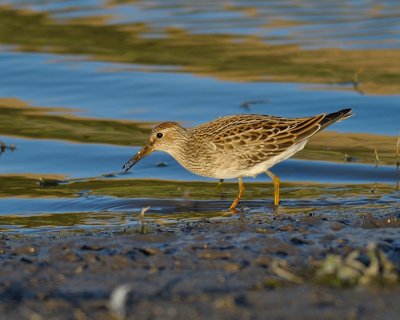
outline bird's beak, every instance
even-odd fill
[[[126,172],[134,165],[143,158],[148,155],[154,151],[153,144],[152,142],[151,142],[146,145],[134,156],[125,164],[124,164],[123,168],[125,171]]]

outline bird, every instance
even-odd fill
[[[274,187],[274,206],[278,208],[280,201],[280,178],[269,170],[274,165],[287,159],[304,148],[309,139],[322,130],[336,122],[344,120],[352,116],[352,109],[347,108],[333,113],[323,113],[312,116],[296,118],[290,118],[259,114],[244,114],[224,116],[191,128],[185,128],[176,122],[164,122],[156,126],[150,134],[149,142],[138,151],[123,167],[126,172],[139,161],[154,151],[163,151],[169,154],[186,169],[194,174],[210,178],[220,179],[238,179],[239,192],[229,208],[235,212],[237,206],[245,191],[243,177],[254,177],[262,173],[266,174],[272,179]]]

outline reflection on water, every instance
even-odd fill
[[[193,33],[212,34],[253,35],[274,44],[299,44],[307,48],[324,47],[365,48],[399,48],[399,26],[398,22],[400,6],[396,0],[374,1],[341,1],[319,2],[308,0],[297,1],[293,0],[269,1],[250,0],[245,2],[236,0],[227,1],[213,1],[157,0],[153,1],[139,0],[130,1],[106,0],[97,1],[85,0],[71,2],[66,0],[56,1],[27,1],[5,0],[4,3],[20,10],[30,10],[47,13],[57,21],[94,24],[109,24],[107,25],[141,23],[149,26],[146,32],[147,37],[160,37],[165,34],[165,29],[173,27],[188,30]]]
[[[343,107],[352,106],[356,115],[352,120],[334,124],[333,130],[352,132],[365,132],[389,135],[398,135],[398,95],[361,95],[357,92],[324,89],[313,85],[299,85],[291,83],[252,82],[248,83],[223,81],[187,74],[162,71],[158,70],[146,71],[140,70],[125,72],[115,68],[129,67],[125,64],[73,60],[71,55],[20,53],[14,51],[0,52],[0,69],[3,75],[0,79],[0,98],[18,97],[21,101],[18,106],[24,105],[46,107],[63,107],[62,111],[51,109],[52,113],[71,111],[80,116],[110,119],[126,119],[143,122],[172,120],[181,121],[190,126],[204,122],[220,116],[236,113],[263,113],[294,117],[335,111]],[[264,101],[260,103],[253,103],[246,109],[241,106],[250,101]],[[118,133],[126,133],[125,127],[118,122]],[[377,122],[375,118],[377,105],[382,111]],[[81,125],[89,125],[88,120]],[[106,66],[114,68],[112,72]],[[99,132],[105,132],[103,128]]]
[[[187,222],[202,219],[233,217],[236,215],[228,210],[231,200],[200,200],[188,199],[184,200],[172,199],[149,199],[143,198],[131,199],[100,196],[90,196],[85,198],[27,199],[8,198],[2,201],[2,207],[0,211],[0,231],[8,231],[21,232],[46,231],[56,227],[60,230],[76,230],[90,228],[138,227],[141,223],[138,215],[143,207],[150,207],[145,216],[145,223],[167,224],[182,221]],[[378,212],[396,214],[400,197],[398,193],[386,194],[368,194],[365,187],[363,195],[349,187],[343,186],[339,197],[335,193],[309,197],[306,192],[290,193],[291,186],[283,188],[283,195],[291,195],[292,199],[284,200],[278,211],[273,208],[272,201],[264,200],[245,200],[240,203],[241,213],[260,214],[270,216],[292,214],[325,214],[345,212],[353,209],[355,216],[369,212],[376,214]],[[247,198],[259,197],[258,191],[251,188]]]
[[[284,213],[310,213],[323,209],[324,213],[376,208],[385,212],[399,206],[399,171],[395,169],[397,136],[399,132],[400,54],[400,5],[398,1],[335,1],[318,3],[312,0],[201,2],[177,0],[160,1],[128,0],[31,1],[5,0],[0,5],[0,177],[0,224],[2,229],[20,232],[58,228],[84,229],[93,226],[135,226],[141,208],[151,205],[147,219],[165,223],[182,219],[218,218],[226,214],[225,208],[237,191],[236,184],[225,183],[222,195],[216,191],[216,185],[185,171],[168,155],[156,153],[144,160],[130,174],[120,174],[121,165],[147,140],[150,128],[160,121],[173,120],[192,126],[222,115],[238,113],[262,113],[294,117],[334,111],[351,106],[357,116],[331,128],[339,133],[329,132],[317,135],[297,157],[303,160],[288,160],[273,169],[288,184],[283,186]],[[270,214],[271,183],[263,176],[245,183],[248,189],[243,205],[248,212]],[[377,154],[380,166],[374,168]],[[322,184],[308,185],[307,180]]]
[[[88,179],[92,177],[98,177],[111,176],[119,178],[131,179],[146,178],[153,179],[199,181],[216,181],[195,175],[186,170],[167,154],[162,152],[156,152],[140,161],[129,173],[123,173],[122,168],[123,163],[140,149],[131,147],[100,144],[88,144],[67,142],[56,140],[36,140],[5,137],[4,140],[18,146],[17,151],[6,150],[0,159],[0,180],[2,175],[16,174],[21,175],[32,174],[38,177],[50,177],[56,174],[62,177],[61,179]],[[330,156],[326,159],[337,160],[339,162],[327,162],[289,159],[275,166],[273,171],[280,176],[283,181],[310,181],[324,183],[334,182],[341,183],[367,183],[371,182],[388,183],[395,183],[399,178],[392,157],[391,165],[383,165],[383,161],[376,169],[373,160],[368,164],[362,164],[358,162],[344,162],[344,152],[337,157],[331,150],[325,152]],[[309,159],[313,155],[317,158],[322,158],[323,147],[319,147],[316,154],[311,153],[314,144],[310,142]],[[249,181],[270,181],[265,175],[261,175],[256,178],[249,178]],[[308,152],[305,152],[303,158],[307,159]],[[383,151],[380,159],[385,160]],[[393,144],[388,146],[394,147],[394,138]],[[70,161],[72,156],[75,161]],[[373,156],[372,150],[369,155]]]
[[[125,25],[111,24],[86,24],[81,21],[77,24],[66,21],[55,21],[47,14],[4,7],[0,12],[0,43],[17,46],[20,50],[91,55],[95,59],[139,64],[180,66],[187,72],[236,81],[274,81],[320,83],[357,85],[357,92],[394,93],[399,92],[399,49],[363,50],[344,50],[338,48],[307,50],[295,45],[283,45],[271,44],[256,36],[214,33],[210,34],[194,34],[182,28],[171,28],[166,30],[166,35],[158,38],[143,38],[143,33],[149,26],[138,23]],[[30,27],[27,35],[25,27]]]

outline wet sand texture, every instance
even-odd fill
[[[383,218],[370,214],[353,215],[342,213],[335,216],[277,216],[253,214],[224,220],[207,220],[191,223],[180,223],[167,227],[154,224],[145,225],[145,229],[135,229],[78,235],[57,233],[35,236],[4,236],[0,243],[1,260],[0,291],[0,319],[20,318],[25,319],[107,319],[113,318],[148,319],[229,319],[233,318],[252,319],[302,319],[306,318],[331,319],[396,319],[400,312],[398,279],[400,263],[400,244],[398,234],[399,212]],[[348,262],[353,255],[359,263],[350,277],[340,276],[331,270],[327,261],[333,257]],[[380,257],[376,270],[370,270],[374,254]]]

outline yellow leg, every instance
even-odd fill
[[[235,210],[236,207],[240,199],[243,195],[245,191],[245,188],[241,177],[238,178],[239,186],[239,192],[237,196],[233,202],[230,207],[231,210]]]
[[[279,193],[280,191],[280,179],[274,174],[271,171],[267,170],[264,172],[273,180],[274,186],[274,205],[277,206],[279,205],[280,199]]]

